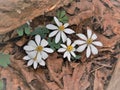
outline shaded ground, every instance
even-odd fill
[[[28,41],[31,37],[26,36],[20,37],[19,38],[15,30],[10,32],[6,34],[1,35],[0,47],[2,51],[6,53],[10,53],[11,55],[11,65],[8,66],[10,67],[4,68],[0,67],[1,74],[1,78],[5,78],[6,86],[7,90],[18,90],[16,89],[23,90],[119,90],[119,86],[117,85],[119,82],[119,70],[119,63],[118,59],[120,58],[120,27],[119,23],[120,19],[120,1],[118,0],[115,1],[111,0],[78,0],[70,3],[70,4],[58,9],[64,9],[69,17],[69,22],[71,25],[70,27],[74,29],[77,33],[85,33],[86,31],[86,27],[89,26],[98,37],[98,39],[102,42],[104,46],[103,47],[99,49],[99,54],[95,56],[92,56],[88,59],[86,59],[85,54],[85,52],[82,54],[80,60],[71,62],[62,59],[59,54],[55,53],[49,56],[49,57],[46,61],[48,66],[44,67],[39,67],[39,69],[35,70],[34,70],[30,67],[26,67],[26,62],[23,61],[22,58],[25,54],[22,48]],[[47,13],[34,19],[33,20],[31,24],[31,25],[33,29],[39,25],[45,25],[50,22],[52,21],[52,16],[56,15],[56,11],[52,11]],[[71,37],[73,40],[77,38],[76,37],[72,36],[68,36]],[[112,74],[113,76],[112,80],[111,81]],[[117,77],[118,81],[115,81]],[[117,63],[117,68],[116,66]]]

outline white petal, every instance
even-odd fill
[[[40,56],[39,60],[37,57],[36,61],[39,63],[42,59]],[[41,54],[41,53],[40,52],[40,54]]]
[[[73,55],[72,56],[76,57],[75,53],[73,51],[69,52]]]
[[[30,52],[26,52],[30,58],[35,58],[35,57],[37,53],[37,51],[32,51]]]
[[[67,46],[71,45],[71,41],[68,37],[67,40]]]
[[[34,61],[33,60],[29,60],[31,61],[28,61],[27,66],[31,66],[32,65]]]
[[[62,48],[58,49],[58,52],[65,52],[67,50],[65,48]]]
[[[97,38],[96,34],[93,34],[91,38],[93,40],[97,39]]]
[[[47,53],[42,51],[41,53],[42,57],[44,60],[48,58],[48,54]]]
[[[67,37],[64,32],[61,32],[62,39],[63,43],[67,40]]]
[[[52,37],[56,35],[58,31],[59,30],[56,30],[52,32],[49,34],[49,37]]]
[[[71,55],[70,54],[67,50],[64,54],[63,58],[64,56],[64,58],[67,57],[70,62],[71,60],[70,61]]]
[[[46,28],[52,30],[58,29],[58,27],[52,24],[48,24],[47,26],[46,24]]]
[[[54,20],[58,26],[61,26],[63,24],[55,17],[54,16]]]
[[[29,60],[32,59],[28,56],[24,56],[23,59],[25,60]]]
[[[37,47],[36,43],[32,40],[31,39],[28,43],[29,46]]]
[[[60,32],[56,35],[55,39],[55,43],[58,43],[60,40]]]
[[[35,42],[36,40],[37,45],[39,45],[41,41],[41,39],[40,35],[36,35],[35,38]]]
[[[48,45],[48,42],[44,39],[42,39],[41,44],[42,48],[43,47]]]
[[[71,34],[76,32],[71,29],[67,28],[63,31],[66,32],[64,33]]]
[[[90,56],[91,52],[90,46],[88,46],[86,52],[86,57],[88,58]]]
[[[73,42],[75,43],[73,44],[78,44],[79,45],[87,43],[85,42],[87,41],[77,40]]]
[[[71,55],[70,54],[67,56],[69,62],[70,60],[71,62]]]
[[[42,56],[41,57],[41,52],[38,52],[37,55],[37,60],[41,60]]]
[[[38,65],[38,64],[35,60],[33,65],[34,69],[36,69]]]
[[[91,46],[90,44],[91,50],[94,55],[99,53],[98,52],[98,51],[96,47],[91,44]]]
[[[44,48],[43,50],[47,52],[48,53],[53,53],[54,51],[50,48]]]
[[[64,48],[67,48],[66,45],[62,44],[60,45]]]
[[[71,46],[75,47],[77,45],[74,43],[72,43]]]
[[[63,56],[63,58],[66,58],[69,53],[70,52],[66,51]]]
[[[83,34],[79,33],[81,34],[76,34],[78,37],[84,40],[87,40],[87,37]]]
[[[85,44],[80,46],[77,48],[78,53],[79,52],[80,52],[84,51],[87,45],[88,44]]]
[[[69,26],[69,23],[65,23],[64,26],[65,28]]]
[[[91,43],[95,45],[98,46],[103,46],[103,44],[99,41],[95,41]]]
[[[35,47],[31,46],[27,46],[27,45],[23,47],[24,50],[29,51],[35,50]]]
[[[87,31],[87,37],[90,38],[91,38],[92,34],[92,32],[89,28]]]
[[[45,66],[45,61],[41,60],[38,62],[41,66]]]

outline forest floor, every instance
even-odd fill
[[[11,55],[10,58],[11,63],[5,68],[1,67],[0,70],[0,77],[1,79],[5,78],[6,86],[7,90],[119,90],[120,86],[119,87],[120,79],[120,72],[119,74],[120,68],[120,1],[108,0],[76,0],[78,1],[73,1],[67,5],[56,10],[55,11],[47,12],[45,14],[35,18],[30,22],[30,26],[32,27],[31,33],[35,28],[39,26],[44,26],[52,21],[58,10],[64,10],[69,18],[70,28],[71,28],[77,33],[85,33],[88,26],[89,27],[90,27],[94,33],[98,36],[98,40],[102,42],[103,43],[103,47],[98,49],[100,54],[96,55],[91,55],[91,57],[86,59],[85,52],[81,53],[80,55],[80,59],[70,62],[67,60],[62,58],[60,54],[56,53],[56,52],[50,55],[48,59],[46,61],[47,65],[44,67],[40,66],[39,68],[35,70],[31,67],[26,67],[26,62],[22,59],[25,54],[23,47],[33,37],[25,35],[21,36],[18,36],[17,30],[14,30],[9,32],[5,34],[1,34],[0,37],[0,51]],[[73,35],[68,36],[74,40],[77,38]],[[11,87],[13,89],[8,89]]]

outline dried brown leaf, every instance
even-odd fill
[[[95,73],[94,85],[94,89],[92,90],[104,90],[103,85],[101,78],[101,74],[100,71],[96,70]]]
[[[16,42],[16,45],[20,47],[22,47],[27,41],[28,40],[24,37],[21,38],[21,39]]]
[[[119,69],[120,71],[120,53],[118,56],[119,59],[117,63],[116,67],[114,71],[114,73],[107,88],[106,90],[119,90],[120,88],[120,84],[119,86],[120,81],[120,77],[119,79],[120,74]]]

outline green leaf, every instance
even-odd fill
[[[60,22],[67,23],[68,21],[68,16],[67,16],[65,11],[63,10],[60,11],[60,9],[57,13],[57,18],[58,18]]]
[[[62,18],[66,15],[66,13],[63,9],[62,11],[58,11],[57,13],[57,17]]]
[[[72,55],[72,60],[76,60],[80,59],[81,56],[80,55],[76,55],[76,57],[73,57]]]
[[[30,30],[32,28],[28,27],[25,27],[25,34],[29,35],[31,33]]]
[[[45,27],[39,27],[35,28],[35,30],[33,32],[32,31],[30,35],[34,35],[38,34],[43,38],[45,38],[49,32],[49,30]]]
[[[47,39],[49,40],[47,40],[49,44],[50,48],[53,48],[51,49],[55,50],[54,46],[54,42],[53,44],[50,38]]]
[[[57,43],[55,43],[55,39],[49,38],[48,37],[48,41],[50,48],[53,48],[51,49],[55,50],[60,48],[60,44],[63,42],[61,41]]]
[[[69,22],[68,21],[68,17],[66,16],[62,18],[62,22],[65,23]]]
[[[23,29],[17,29],[17,32],[19,36],[23,36]]]
[[[66,14],[66,12],[65,11],[61,11],[61,13],[60,17],[63,18]]]
[[[32,31],[30,35],[33,35],[40,34],[41,30],[40,32],[41,28],[42,27],[39,27],[35,28],[35,30],[33,32]]]
[[[81,56],[80,55],[76,55],[75,59],[80,59]]]
[[[27,23],[23,25],[17,29],[17,32],[19,36],[23,36],[24,34],[24,33],[28,35],[30,34],[30,30],[31,28]]]
[[[58,19],[60,16],[60,12],[61,14],[60,10],[58,10],[56,16],[57,14]]]
[[[0,80],[0,90],[3,90],[3,82],[4,81]]]
[[[9,59],[10,55],[6,54],[0,53],[0,66],[7,67],[8,65],[9,63],[10,65],[10,60]]]

